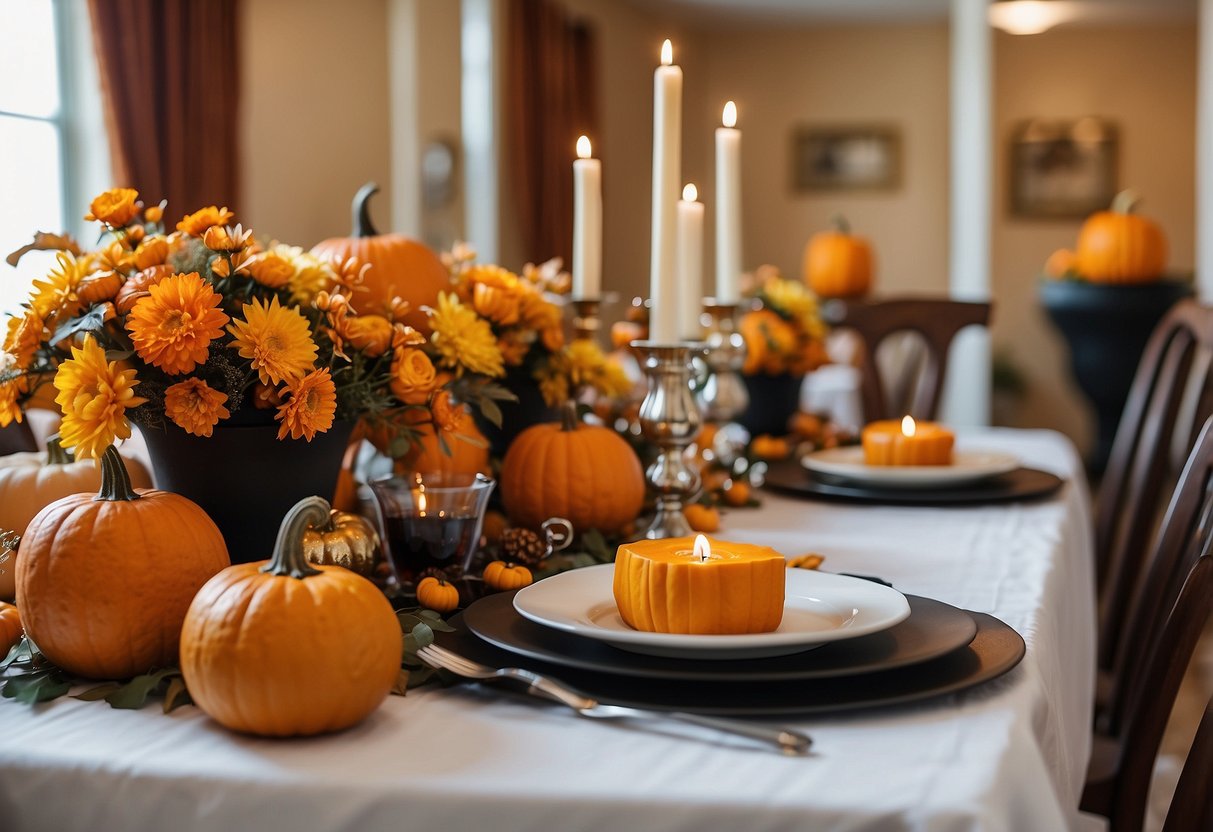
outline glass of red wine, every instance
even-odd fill
[[[495,481],[481,474],[464,474],[444,472],[424,473],[414,472],[372,481],[370,485],[373,493],[386,554],[398,582],[414,581],[428,568],[447,569],[454,566],[466,572],[477,549],[486,509]]]

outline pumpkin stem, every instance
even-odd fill
[[[303,499],[288,511],[281,524],[271,561],[261,568],[260,572],[280,576],[289,576],[299,580],[322,572],[309,564],[304,551],[303,536],[307,530],[325,525],[330,518],[330,504],[321,497],[314,496]]]
[[[830,221],[832,226],[835,231],[841,234],[848,235],[851,233],[851,225],[842,213],[837,213],[832,216]]]
[[[140,495],[133,489],[124,461],[112,443],[105,451],[101,459],[102,482],[96,501],[131,501],[139,499]]]
[[[580,424],[578,417],[576,403],[572,400],[566,400],[561,407],[561,427],[562,431],[573,431],[577,430]]]
[[[370,220],[369,205],[370,198],[379,191],[379,186],[373,182],[368,182],[361,187],[354,196],[352,203],[352,236],[356,238],[375,237],[378,233]]]
[[[47,443],[47,465],[62,465],[74,462],[74,456],[66,449],[62,447],[59,434],[56,433],[48,438]]]
[[[1118,193],[1114,198],[1111,204],[1111,210],[1116,213],[1129,214],[1133,212],[1141,201],[1140,196],[1134,191],[1129,188]]]

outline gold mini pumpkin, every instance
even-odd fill
[[[379,536],[369,521],[358,514],[332,510],[327,525],[320,528],[308,528],[303,535],[302,541],[307,560],[315,564],[340,566],[365,576],[372,574],[379,545]]]

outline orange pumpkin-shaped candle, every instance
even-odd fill
[[[900,420],[884,420],[871,423],[862,430],[862,438],[865,463],[869,465],[889,466],[951,465],[954,434],[946,428],[936,423],[915,421],[912,417],[907,416]]]
[[[1133,213],[1139,198],[1131,191],[1123,191],[1116,196],[1109,211],[1101,211],[1091,215],[1083,224],[1077,242],[1074,267],[1081,276],[1093,282],[1123,284],[1152,282],[1162,278],[1167,262],[1167,241],[1161,228],[1151,220]]]
[[[866,240],[851,234],[849,224],[840,214],[832,219],[833,229],[812,235],[806,247],[804,258],[804,279],[814,293],[824,298],[858,297],[868,293],[872,283],[873,259],[870,245]]]
[[[399,676],[402,654],[402,632],[389,602],[369,580],[339,566],[309,565],[304,553],[303,536],[308,529],[322,527],[329,521],[329,503],[317,496],[299,502],[282,521],[272,560],[228,567],[204,585],[190,606],[181,633],[181,669],[194,703],[219,723],[232,730],[267,736],[310,735],[347,728],[361,721],[380,705]]]
[[[371,223],[368,206],[369,199],[380,189],[373,182],[361,187],[354,198],[352,208],[353,227],[351,236],[324,240],[313,247],[312,254],[342,261],[352,257],[370,266],[363,285],[368,291],[358,297],[356,304],[359,312],[377,311],[396,295],[410,303],[410,311],[403,322],[423,331],[429,332],[428,320],[421,307],[436,304],[438,293],[450,287],[450,274],[438,255],[423,244],[402,235],[393,233],[379,234]]]
[[[100,492],[77,494],[54,501],[33,518],[21,540],[16,576],[16,596],[27,634],[50,661],[70,673],[91,678],[119,680],[176,663],[181,626],[194,595],[203,584],[230,563],[222,534],[202,509],[182,496],[158,490],[134,489],[118,451],[111,445],[102,456]]]
[[[535,425],[522,432],[511,445],[503,461],[500,479],[500,491],[506,512],[516,525],[538,530],[543,522],[554,516],[566,518],[580,532],[596,529],[605,533],[615,532],[635,520],[643,505],[645,490],[644,475],[635,452],[615,431],[604,427],[586,425],[577,418],[572,402],[566,404],[561,422]]]
[[[721,541],[700,536],[641,541],[620,545],[616,556],[613,587],[616,604],[625,623],[640,631],[687,634],[737,634],[769,632],[778,628],[783,616],[786,564],[782,555],[769,547]]]

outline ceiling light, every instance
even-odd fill
[[[1070,18],[1068,4],[1059,0],[1002,0],[989,5],[988,18],[991,25],[1011,34],[1022,35],[1039,34]]]

